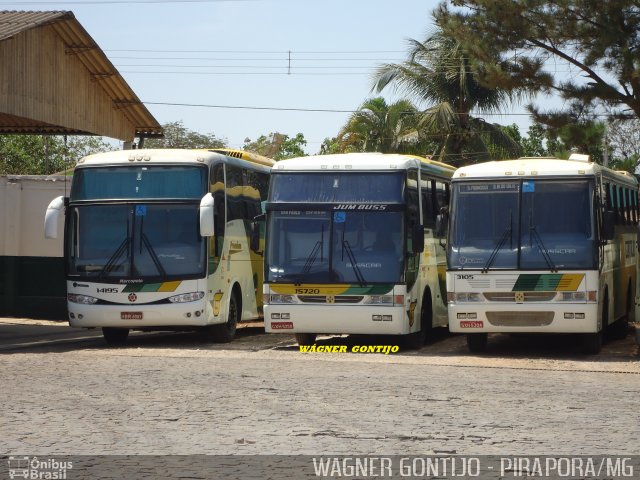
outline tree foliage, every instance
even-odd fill
[[[175,121],[166,123],[162,125],[164,137],[157,139],[153,138],[145,140],[144,148],[184,148],[191,149],[222,148],[227,146],[227,139],[216,137],[213,133],[207,134],[202,134],[185,127],[182,121]]]
[[[354,112],[340,131],[337,138],[338,152],[368,152],[425,154],[428,147],[423,140],[417,127],[418,121],[418,112],[414,105],[408,100],[400,100],[390,104],[382,97],[369,98]]]
[[[441,3],[434,13],[435,21],[447,34],[456,38],[464,47],[471,59],[473,69],[486,85],[511,91],[549,92],[556,91],[565,99],[588,107],[599,106],[618,114],[627,113],[640,118],[640,6],[636,0],[610,0],[603,2],[587,0],[454,0]],[[568,74],[557,75],[553,68],[568,70]]]
[[[20,135],[0,135],[0,174],[41,175],[46,175],[65,171],[73,167],[79,159],[87,155],[104,151],[113,150],[117,148],[114,144],[110,143],[101,137],[83,136],[68,136],[66,146],[64,136]]]
[[[262,135],[253,141],[248,138],[245,139],[243,149],[249,151],[271,158],[277,161],[283,159],[304,156],[308,155],[303,150],[307,143],[302,133],[297,133],[295,137],[289,137],[288,135],[275,132],[266,135]]]
[[[519,145],[503,131],[500,125],[488,123],[472,114],[476,112],[491,113],[498,112],[511,102],[512,95],[502,88],[488,88],[480,83],[472,71],[467,53],[461,44],[453,37],[438,31],[423,42],[411,39],[409,43],[409,54],[406,61],[396,64],[384,64],[377,71],[373,89],[379,92],[391,85],[426,107],[418,117],[416,128],[424,135],[428,135],[437,144],[435,155],[439,160],[458,165],[491,159],[490,146],[510,157],[519,154]]]

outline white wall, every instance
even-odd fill
[[[13,176],[0,176],[0,256],[18,256],[63,257],[63,239],[64,215],[60,215],[58,230],[59,234],[57,240],[45,239],[44,234],[44,218],[47,206],[54,198],[65,194],[65,176]],[[71,177],[67,177],[66,191],[68,196]]]

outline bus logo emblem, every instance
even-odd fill
[[[134,293],[130,293],[128,296],[128,300],[131,302],[135,302],[137,299],[137,295]]]
[[[515,292],[515,302],[518,303],[523,303],[525,300],[525,296],[524,292],[520,291],[519,292]]]
[[[331,295],[327,295],[326,298],[326,303],[329,304],[334,304],[335,302],[335,296]]]

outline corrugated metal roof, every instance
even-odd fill
[[[74,18],[73,13],[66,11],[53,11],[45,12],[23,11],[0,11],[0,40],[4,40],[13,36],[23,31],[65,18]]]
[[[69,54],[76,54],[91,76],[101,81],[95,83],[101,86],[112,100],[114,105],[135,127],[135,136],[146,137],[155,137],[162,136],[162,127],[143,104],[97,44],[70,11],[0,11],[0,41],[4,41],[26,30],[50,25],[63,41]],[[28,133],[18,129],[12,133]]]

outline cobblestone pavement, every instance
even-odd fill
[[[480,357],[467,354],[459,338],[445,335],[421,350],[390,355],[299,353],[288,336],[266,335],[247,328],[232,345],[207,345],[191,334],[144,334],[131,338],[127,348],[108,349],[97,339],[48,347],[8,349],[0,353],[0,455],[185,454],[380,454],[423,455],[437,453],[462,454],[640,454],[640,358],[632,340],[609,344],[601,357],[585,357],[561,346],[563,339],[493,339],[490,354]],[[367,343],[369,339],[321,339],[321,345]]]

